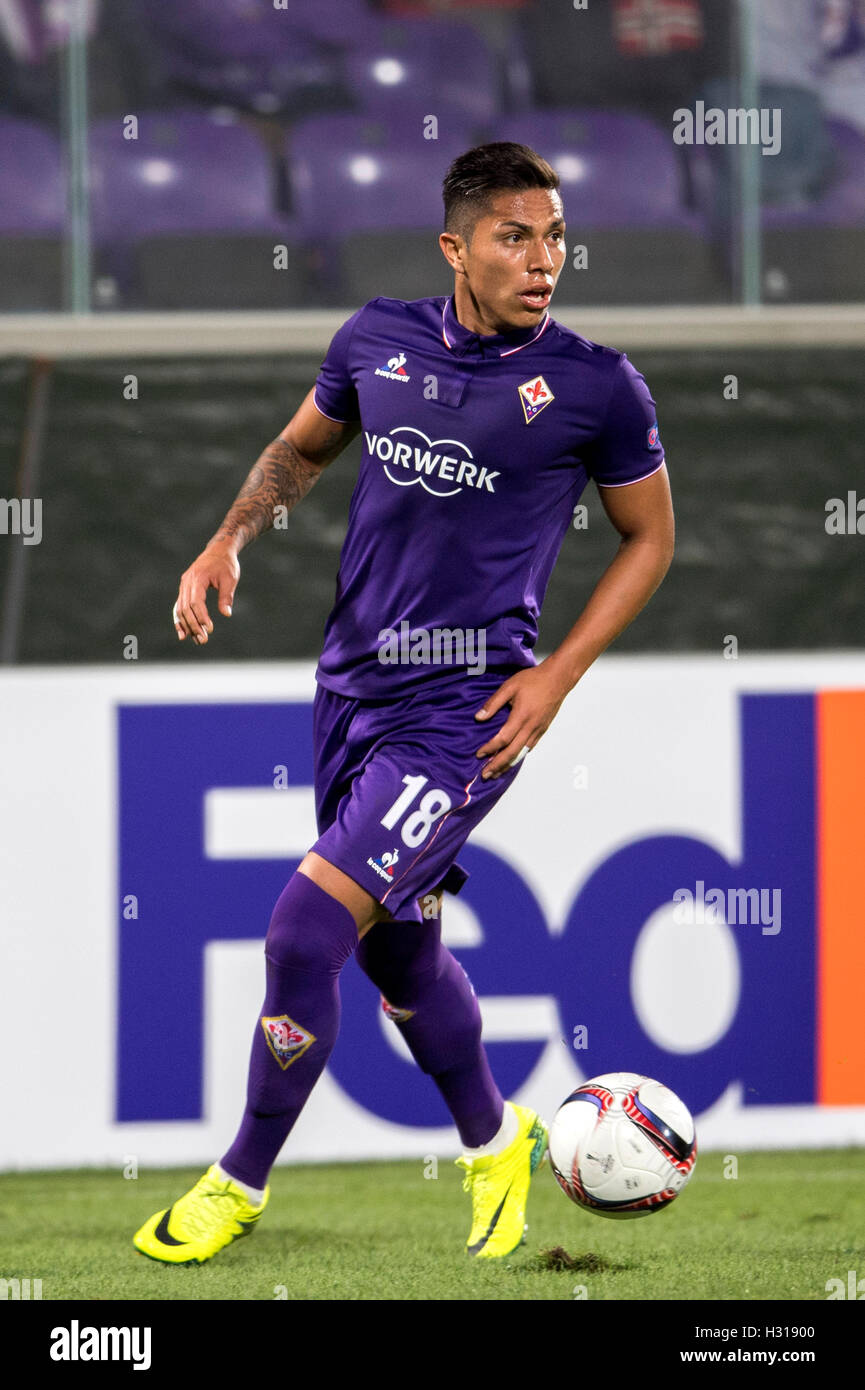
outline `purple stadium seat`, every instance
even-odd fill
[[[0,125],[0,235],[60,236],[63,231],[65,216],[65,179],[58,141],[52,132],[26,121],[2,116]]]
[[[570,245],[587,246],[587,264],[577,273],[565,268],[557,293],[558,301],[601,304],[694,303],[722,300],[728,293],[718,268],[713,263],[702,217],[682,205],[681,170],[669,134],[639,114],[588,109],[532,111],[497,124],[495,138],[528,144],[550,161],[559,173]]]
[[[222,121],[196,111],[142,113],[136,140],[124,140],[122,123],[114,119],[95,123],[90,137],[91,201],[94,241],[111,272],[122,283],[129,281],[131,297],[154,307],[268,307],[300,302],[305,275],[293,221],[280,216],[274,209],[274,170],[269,155],[257,137],[242,124]],[[278,274],[273,266],[273,247],[279,243],[293,247],[290,267]]]
[[[567,217],[582,227],[672,226],[694,230],[700,225],[698,218],[682,206],[679,170],[669,135],[648,120],[636,114],[589,110],[532,112],[497,124],[496,138],[529,144],[552,163],[560,175]]]
[[[833,178],[820,197],[809,203],[765,206],[762,211],[763,294],[768,301],[847,302],[865,300],[865,139],[860,132],[840,121],[827,121],[827,131],[834,160]]]
[[[274,230],[285,225],[273,211],[272,175],[267,153],[255,135],[242,124],[225,122],[196,111],[142,113],[139,119],[138,139],[124,139],[122,122],[114,118],[96,123],[90,132],[91,198],[94,234],[97,241],[136,240],[148,235],[205,230],[223,232]]]
[[[483,37],[469,25],[458,22],[408,19],[369,26],[356,38],[346,60],[347,82],[363,111],[390,117],[400,122],[428,114],[444,115],[457,114],[464,122],[486,123],[494,117],[500,107],[499,80],[495,61]]]
[[[790,226],[865,226],[865,137],[857,130],[837,120],[826,122],[835,166],[832,181],[819,199],[813,202],[792,207],[768,206],[763,211],[763,224],[766,229]]]
[[[58,142],[53,132],[26,121],[3,116],[0,123],[0,311],[31,310],[57,310],[62,307],[63,241],[65,218],[65,175]]]
[[[424,141],[418,126],[402,130],[387,120],[357,115],[326,115],[295,124],[289,136],[289,160],[298,221],[307,239],[318,244],[327,258],[318,289],[324,299],[341,304],[361,302],[378,294],[409,298],[449,291],[451,278],[436,241],[442,225],[441,181],[451,160],[472,144],[466,130],[449,130],[437,140]]]
[[[382,0],[382,8],[388,12],[402,15],[428,13],[440,13],[445,6],[450,9],[496,9],[507,10],[521,8],[528,4],[531,0],[443,0],[392,0]]]
[[[442,219],[441,182],[450,161],[471,143],[464,131],[450,132],[441,139],[425,141],[419,130],[399,132],[388,122],[363,115],[349,114],[316,117],[294,125],[289,137],[291,166],[298,219],[308,235],[319,236],[323,227],[336,229],[340,235],[359,231],[440,226]]]
[[[366,0],[291,0],[287,0],[286,17],[312,38],[344,47],[354,44],[363,32],[376,24],[377,19]]]
[[[221,0],[216,4],[208,0],[148,0],[147,9],[155,26],[179,45],[197,53],[221,56],[227,60],[268,59],[279,49],[289,49],[296,43],[298,34],[304,34],[311,40],[329,42],[344,46],[354,42],[360,28],[372,20],[367,0],[287,0],[278,8],[269,0]]]
[[[811,100],[804,106],[801,91],[783,89],[784,140],[779,156],[755,155],[761,184],[762,288],[766,302],[840,302],[865,299],[865,136],[842,121],[830,120],[812,129],[821,116]],[[736,216],[736,185],[740,150],[719,146],[690,150],[698,203],[704,210],[721,256],[734,272],[740,272],[740,239],[731,228]],[[771,96],[764,103],[771,108],[774,100]]]
[[[271,0],[182,0],[149,0],[144,12],[154,39],[159,45],[167,78],[222,101],[239,104],[267,114],[300,107],[304,101],[328,92],[335,98],[340,84],[342,47],[354,42],[369,13],[361,0],[287,0],[286,8],[276,8]]]

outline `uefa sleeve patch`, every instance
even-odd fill
[[[284,1070],[302,1055],[317,1038],[286,1015],[276,1017],[262,1017],[261,1022],[268,1046],[280,1066]]]
[[[542,376],[538,376],[517,387],[526,423],[530,423],[551,401],[555,399],[554,394]]]

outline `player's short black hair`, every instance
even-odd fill
[[[560,188],[560,179],[553,167],[530,147],[514,142],[505,141],[490,143],[474,147],[455,159],[446,173],[443,184],[445,231],[460,235],[469,243],[477,219],[484,214],[494,194],[500,191],[520,191],[534,188],[556,190]]]

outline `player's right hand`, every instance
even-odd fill
[[[208,546],[182,575],[178,595],[173,611],[173,620],[178,637],[181,641],[190,635],[196,644],[207,644],[209,634],[213,632],[213,624],[208,611],[206,597],[208,589],[212,587],[218,591],[218,609],[225,617],[230,617],[234,595],[240,575],[240,567],[234,547],[218,544]]]

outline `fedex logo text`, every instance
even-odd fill
[[[737,1081],[745,1104],[865,1103],[865,1071],[850,964],[853,844],[861,828],[861,782],[865,761],[865,691],[740,695],[741,857],[734,863],[702,840],[683,834],[656,834],[625,844],[601,859],[576,887],[560,932],[554,934],[532,886],[503,853],[469,843],[459,856],[471,875],[460,896],[481,925],[479,942],[454,949],[480,997],[548,997],[558,1001],[559,1037],[498,1034],[488,1047],[491,1065],[504,1094],[512,1095],[526,1082],[548,1046],[559,1046],[579,1018],[589,1042],[577,1060],[585,1076],[627,1067],[662,1078],[700,1114]],[[266,770],[282,763],[289,787],[308,788],[312,782],[311,704],[274,703],[129,706],[118,709],[120,792],[120,892],[131,882],[150,909],[148,931],[131,931],[118,913],[117,1118],[122,1121],[196,1120],[202,1116],[203,958],[208,941],[264,937],[270,912],[299,859],[207,858],[204,847],[202,806],[210,789],[262,785]],[[784,897],[784,931],[773,935],[748,927],[729,933],[738,971],[729,1017],[710,1042],[678,1049],[659,1040],[638,1009],[629,984],[637,945],[653,916],[674,909],[676,890],[701,883],[729,896],[746,884],[773,884]],[[417,1084],[417,1069],[389,1046],[378,1024],[379,998],[358,971],[342,975],[342,1031],[328,1068],[343,1090],[374,1115],[411,1126],[448,1124],[445,1106]],[[393,845],[371,846],[374,856]]]

